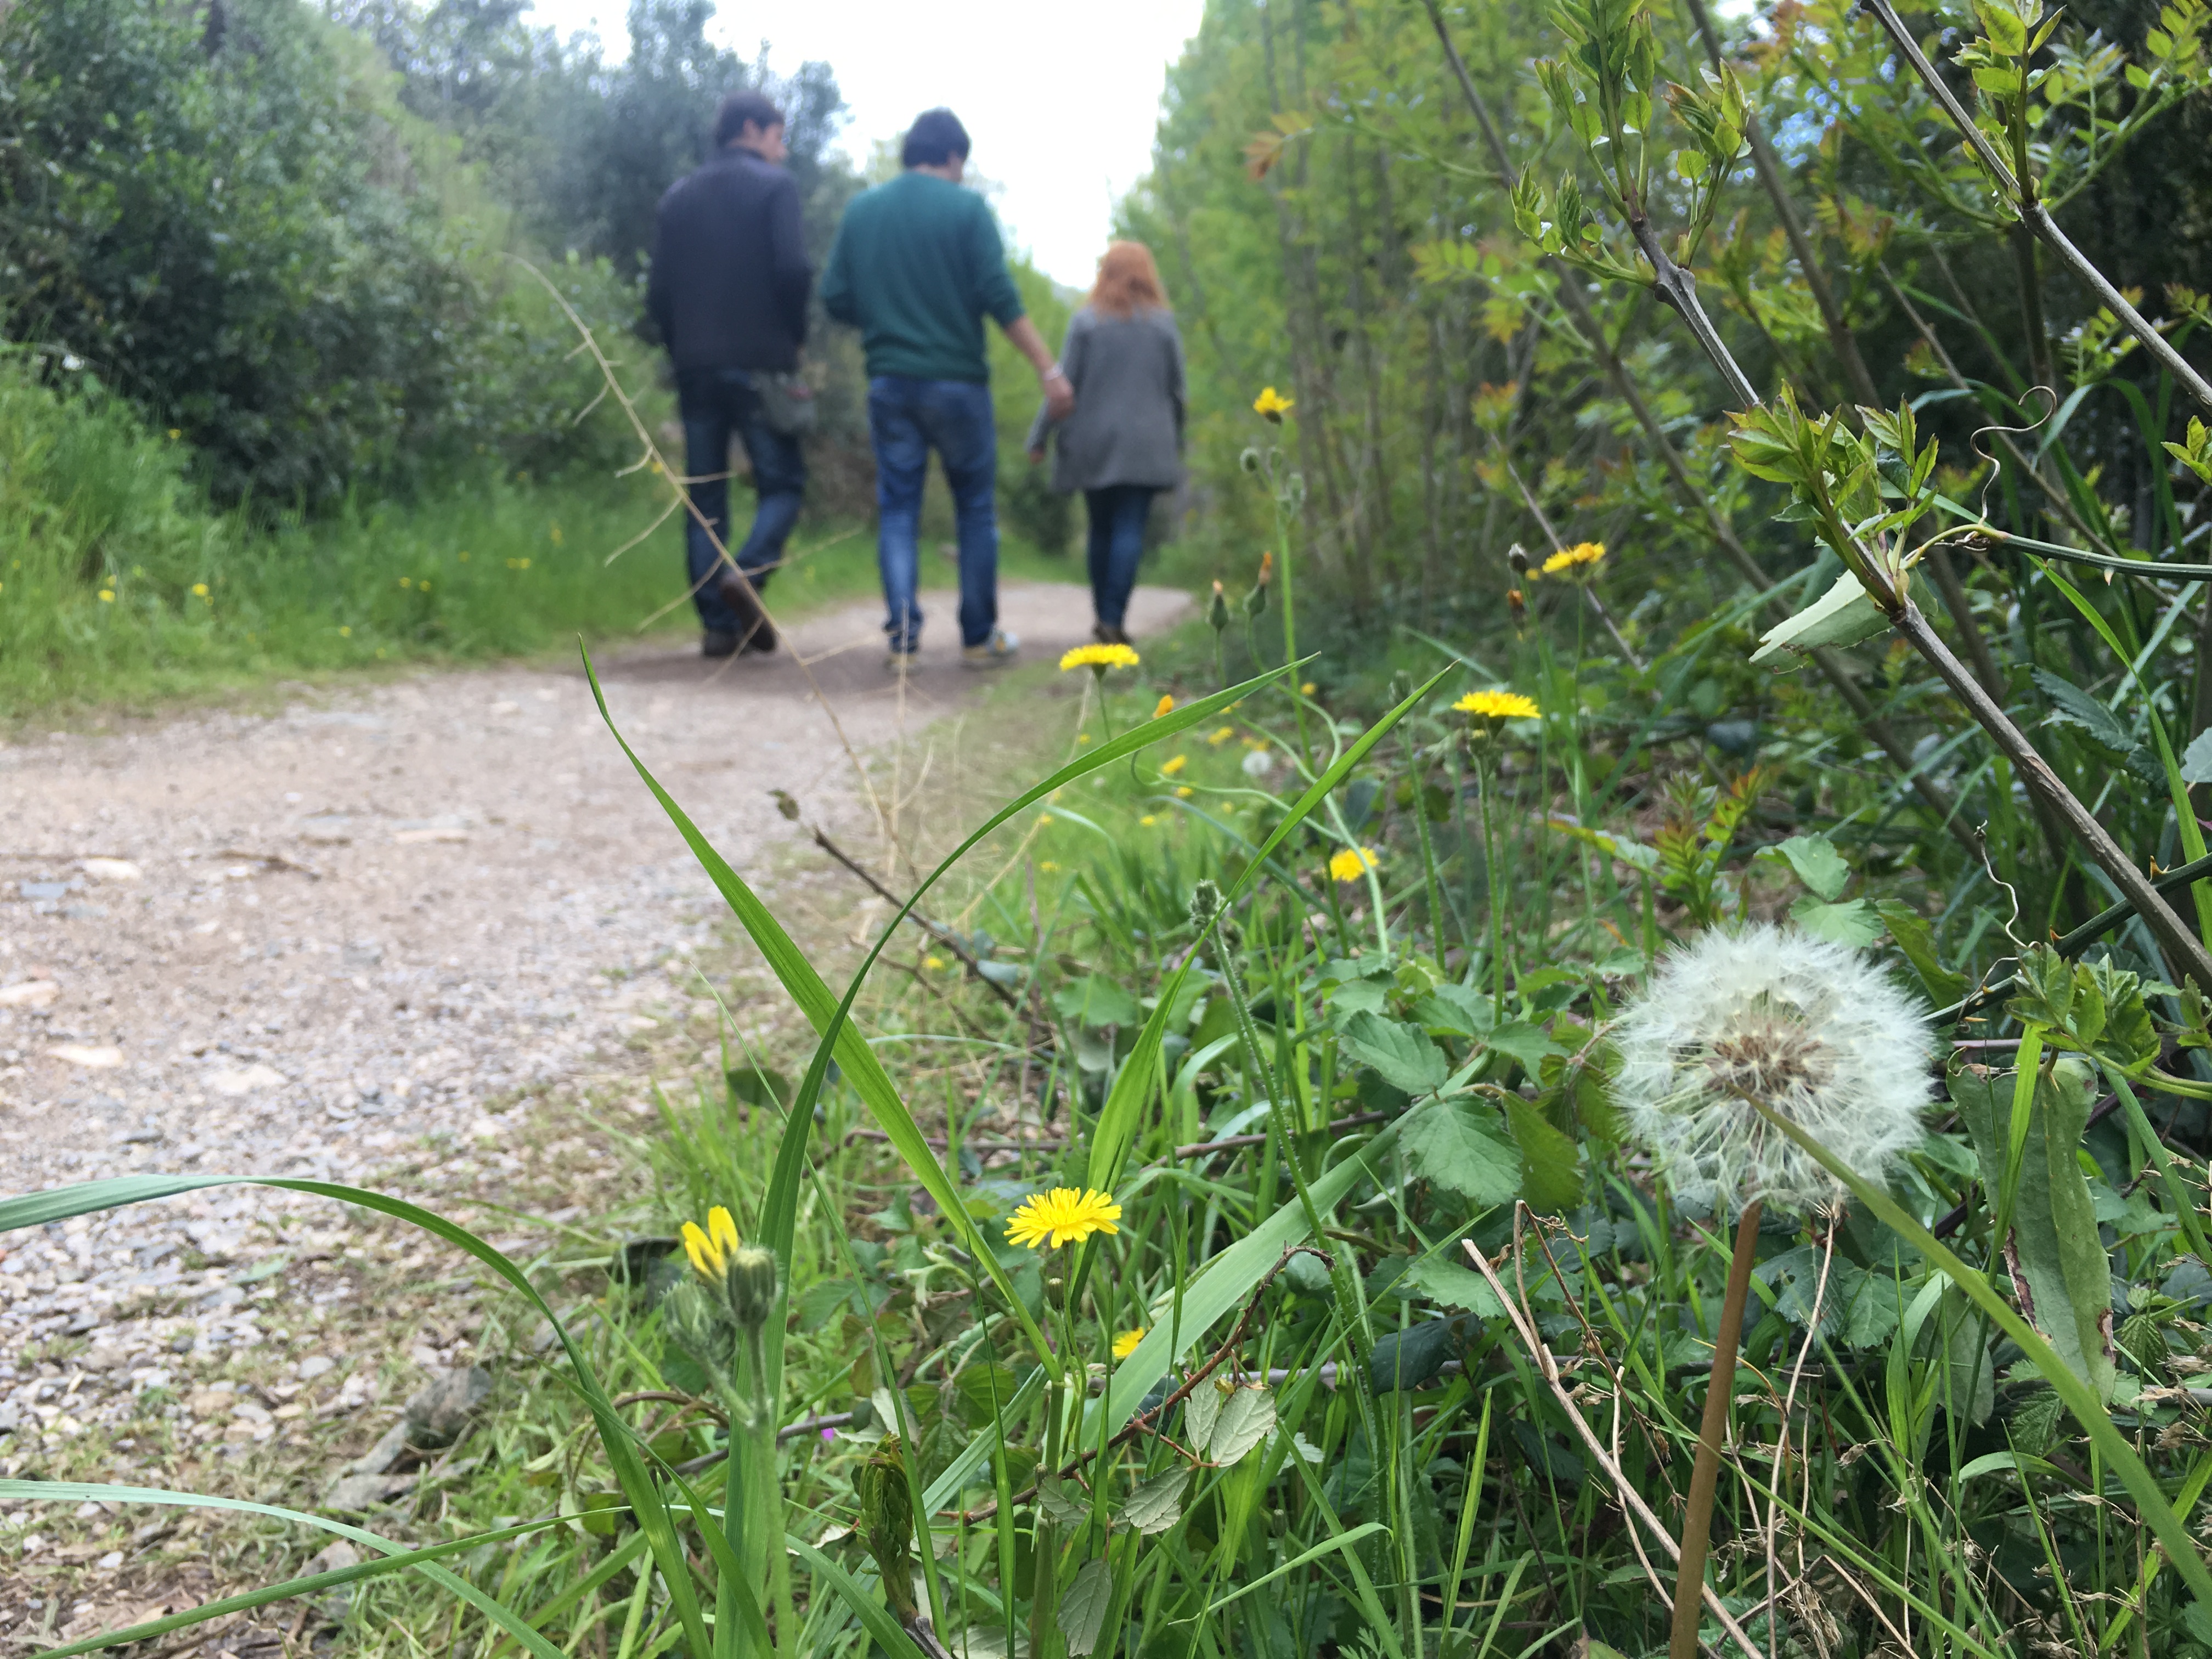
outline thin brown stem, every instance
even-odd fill
[[[1755,1253],[1762,1204],[1757,1199],[1746,1205],[1738,1223],[1729,1273],[1717,1327],[1708,1390],[1683,1524],[1668,1659],[1698,1659],[1699,1612],[1710,1538],[1710,1525],[1729,1418],[1744,1309]]]
[[[2006,205],[2079,276],[2154,360],[2198,401],[2212,408],[2212,386],[2063,233],[2045,204],[2032,196],[1935,70],[1888,0],[1866,0],[1866,4],[1923,85],[1944,110],[2006,199]]]

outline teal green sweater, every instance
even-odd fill
[[[1003,247],[993,215],[981,196],[933,175],[910,171],[854,198],[846,210],[819,292],[830,317],[861,328],[868,375],[988,383],[983,319],[987,314],[1004,326],[1023,317],[1025,309],[1005,264]]]

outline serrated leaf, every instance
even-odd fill
[[[2014,1297],[2030,1322],[2047,1337],[2054,1352],[2103,1398],[2110,1398],[2117,1374],[2112,1346],[2111,1262],[2100,1237],[2094,1206],[2075,1153],[2087,1122],[2091,1098],[2089,1068],[2077,1060],[2062,1060],[2033,1086],[2026,1142],[2011,1211],[2010,1258],[2018,1264]],[[1952,1078],[1949,1094],[1967,1122],[1988,1193],[2002,1192],[2007,1175],[2016,1079],[2014,1076],[1969,1068]]]
[[[2212,727],[2209,727],[2191,740],[2181,757],[2180,771],[2184,781],[2191,785],[2212,782]]]
[[[1443,1055],[1421,1029],[1369,1012],[1359,1012],[1345,1021],[1341,1040],[1344,1048],[1394,1086],[1416,1097],[1433,1091],[1446,1079],[1449,1069]]]
[[[1748,660],[1754,663],[1764,661],[1784,648],[1802,653],[1823,647],[1845,647],[1875,635],[1891,627],[1888,618],[1867,594],[1856,577],[1845,571],[1821,599],[1767,630]]]
[[[1227,1391],[1217,1382],[1209,1379],[1195,1387],[1185,1401],[1185,1432],[1189,1443],[1195,1448],[1201,1448],[1209,1443]]]
[[[1485,1046],[1499,1051],[1517,1060],[1532,1077],[1538,1073],[1544,1058],[1566,1052],[1539,1027],[1516,1020],[1497,1027],[1485,1040]]]
[[[1462,1100],[1436,1100],[1422,1107],[1406,1119],[1401,1142],[1413,1164],[1426,1181],[1455,1192],[1480,1206],[1510,1203],[1519,1190],[1520,1159],[1517,1147],[1496,1131],[1496,1117],[1489,1109]]]
[[[1065,1018],[1079,1020],[1086,1026],[1099,1027],[1135,1024],[1142,1019],[1142,1009],[1128,991],[1109,978],[1092,973],[1056,992],[1052,999],[1054,1008]]]
[[[1184,1467],[1139,1486],[1121,1505],[1115,1517],[1118,1522],[1147,1536],[1171,1529],[1182,1516],[1181,1500],[1192,1471]]]
[[[1425,1027],[1479,1038],[1490,1032],[1496,1024],[1495,1007],[1490,997],[1469,986],[1443,983],[1422,997],[1413,1008],[1414,1016]]]
[[[1266,1388],[1236,1388],[1223,1403],[1207,1443],[1207,1456],[1215,1463],[1224,1466],[1236,1464],[1273,1430],[1276,1421],[1276,1404],[1273,1392]]]
[[[1929,921],[1910,905],[1898,899],[1875,900],[1875,908],[1895,942],[1920,979],[1930,1000],[1940,1007],[1955,1003],[1964,995],[1966,979],[1943,966],[1936,948]]]
[[[1090,1505],[1087,1495],[1079,1490],[1070,1490],[1060,1477],[1048,1475],[1040,1478],[1036,1484],[1036,1504],[1048,1518],[1061,1525],[1073,1526],[1084,1524],[1090,1516]]]
[[[1462,1309],[1485,1319],[1503,1317],[1504,1310],[1488,1285],[1477,1273],[1440,1257],[1423,1260],[1407,1271],[1401,1281],[1415,1288],[1425,1298],[1439,1305]]]
[[[2070,724],[2082,729],[2096,744],[2117,755],[2123,755],[2135,744],[2130,735],[2117,717],[2093,696],[2047,669],[2037,667],[2030,671],[2035,683],[2054,706],[2045,724]]]
[[[1867,899],[1857,899],[1838,904],[1821,903],[1809,896],[1801,896],[1792,906],[1790,915],[1801,929],[1814,936],[1851,946],[1863,946],[1871,944],[1882,932],[1879,912]]]
[[[1534,1103],[1515,1097],[1505,1103],[1509,1129],[1521,1152],[1521,1194],[1538,1213],[1563,1213],[1580,1202],[1583,1189],[1579,1151],[1574,1140],[1553,1125]]]
[[[1095,1558],[1080,1567],[1061,1599],[1057,1615],[1067,1653],[1075,1659],[1091,1654],[1097,1645],[1113,1597],[1112,1573],[1107,1560]]]
[[[1786,860],[1802,884],[1821,900],[1832,901],[1838,897],[1850,879],[1850,868],[1826,835],[1812,834],[1792,836],[1771,849]]]

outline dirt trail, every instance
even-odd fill
[[[442,1170],[496,1178],[528,1140],[540,1100],[616,1086],[642,1098],[641,1036],[699,1011],[683,958],[710,940],[727,912],[603,726],[580,672],[501,668],[423,674],[375,687],[301,695],[278,714],[203,714],[0,747],[0,1194],[138,1170],[198,1170],[364,1181],[431,1142],[448,1148]],[[780,654],[716,665],[679,650],[605,653],[601,670],[613,714],[640,754],[747,879],[832,880],[789,864],[799,832],[777,815],[769,790],[791,791],[817,819],[874,844],[850,763],[793,657],[805,656],[856,750],[878,750],[899,732],[900,700],[883,663],[878,608],[866,604],[799,624]],[[64,1229],[0,1236],[0,1465],[98,1410],[100,1395],[166,1378],[169,1357],[255,1344],[258,1298],[204,1263],[234,1259],[253,1217],[289,1201],[268,1192],[173,1201]],[[903,713],[908,732],[972,699],[991,678],[960,665],[950,595],[939,594]],[[1002,592],[1004,619],[1036,663],[1089,637],[1088,594],[1073,586],[1019,585]],[[23,1343],[81,1338],[92,1382],[58,1406],[9,1359]],[[1185,611],[1183,594],[1145,587],[1131,608],[1133,631],[1158,630]],[[170,1318],[137,1318],[160,1283]]]

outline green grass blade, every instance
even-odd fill
[[[1967,1266],[1884,1191],[1853,1171],[1793,1121],[1752,1097],[1753,1107],[1840,1181],[1872,1212],[1913,1244],[1923,1257],[1948,1277],[2020,1347],[2079,1421],[2107,1465],[2117,1473],[2137,1505],[2138,1514],[2154,1532],[2195,1595],[2212,1607],[2212,1579],[2196,1541],[2168,1504],[2157,1480],[2119,1432],[2091,1387],[1996,1292],[1985,1276]]]
[[[544,1659],[562,1659],[561,1654],[520,1615],[436,1563],[445,1557],[562,1524],[563,1517],[551,1516],[416,1550],[347,1523],[276,1505],[209,1495],[108,1484],[0,1480],[0,1501],[148,1504],[260,1514],[330,1532],[381,1553],[380,1559],[283,1582],[141,1624],[45,1650],[41,1659],[55,1659],[157,1638],[178,1629],[280,1601],[404,1571],[418,1571],[477,1607]]]
[[[690,1570],[668,1508],[647,1471],[632,1431],[617,1413],[592,1368],[557,1316],[517,1265],[471,1231],[406,1200],[349,1186],[303,1178],[151,1174],[111,1178],[0,1200],[0,1233],[99,1210],[221,1186],[243,1184],[313,1194],[385,1213],[430,1232],[483,1262],[520,1292],[549,1322],[571,1364],[575,1386],[592,1416],[605,1455],[668,1583],[670,1599],[697,1654],[710,1650]]]
[[[1374,1533],[1389,1531],[1382,1522],[1369,1522],[1347,1531],[1334,1534],[1259,1577],[1210,1602],[1203,1615],[1209,1618],[1233,1602],[1325,1554],[1346,1548]]]
[[[957,1498],[969,1478],[999,1445],[999,1431],[995,1425],[978,1433],[927,1489],[923,1497],[924,1514],[933,1515]],[[1042,1391],[1047,1374],[1040,1367],[1031,1370],[1000,1408],[1001,1420],[1019,1420]]]
[[[826,1584],[854,1613],[873,1641],[895,1659],[926,1659],[921,1650],[883,1604],[859,1583],[844,1568],[818,1550],[795,1537],[787,1537],[787,1547],[807,1565],[817,1582]]]

